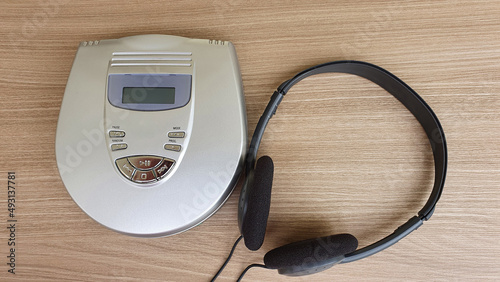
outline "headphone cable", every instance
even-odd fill
[[[244,236],[240,235],[235,242],[226,260],[223,265],[222,265],[218,271],[214,276],[211,281],[212,282],[214,282],[216,279],[220,274],[228,263],[231,258],[236,247],[240,241],[243,237]]]
[[[237,281],[237,282],[241,282],[241,281],[243,277],[250,268],[255,267],[267,268],[268,267],[262,264],[250,264],[252,265],[248,265],[243,271],[240,275]]]

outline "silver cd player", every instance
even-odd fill
[[[143,237],[167,236],[185,231],[199,224],[216,212],[230,195],[238,179],[246,150],[247,133],[245,105],[238,63],[234,46],[226,41],[194,39],[163,35],[142,35],[118,39],[83,42],[78,49],[66,88],[60,112],[56,137],[56,157],[61,178],[69,194],[85,213],[104,226],[125,234]]]

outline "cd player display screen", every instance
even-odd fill
[[[122,104],[175,104],[175,87],[156,87],[152,88],[140,87],[123,87]]]
[[[188,74],[159,74],[155,73],[151,74],[113,74],[108,74],[108,102],[112,105],[119,108],[140,111],[158,111],[169,110],[183,107],[189,103],[191,96],[192,75]]]

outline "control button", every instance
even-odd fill
[[[185,132],[169,132],[168,135],[169,138],[184,138],[185,136]]]
[[[125,143],[122,143],[118,144],[112,144],[111,146],[111,150],[114,151],[127,149],[128,145]]]
[[[165,150],[176,151],[178,152],[181,151],[181,145],[169,144],[165,144],[164,147]]]
[[[109,131],[109,137],[114,138],[120,138],[125,137],[125,132],[123,131]]]
[[[145,183],[149,182],[156,181],[155,176],[152,170],[147,170],[149,171],[136,171],[132,179],[135,182],[141,183]]]
[[[131,179],[133,174],[135,170],[130,164],[127,159],[128,158],[120,158],[115,161],[116,165],[119,170],[126,178]]]
[[[162,157],[148,156],[136,156],[132,157],[129,157],[128,160],[136,169],[143,170],[147,170],[156,167],[163,159]]]
[[[161,164],[156,168],[154,170],[158,178],[159,179],[164,177],[168,172],[175,162],[175,161],[168,159],[165,158]]]

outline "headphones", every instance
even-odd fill
[[[435,175],[434,185],[430,196],[423,208],[405,223],[400,226],[391,234],[363,248],[357,250],[358,242],[354,236],[349,234],[341,234],[309,239],[285,245],[269,251],[264,258],[264,265],[253,265],[277,270],[281,274],[292,276],[298,276],[316,273],[327,269],[336,264],[352,262],[375,254],[393,245],[419,227],[432,216],[443,189],[447,166],[447,148],[443,130],[438,119],[432,110],[420,96],[399,78],[384,69],[369,63],[358,61],[345,60],[331,62],[314,66],[299,73],[289,80],[283,82],[273,94],[263,114],[260,118],[253,135],[245,162],[245,170],[246,178],[240,195],[238,211],[238,218],[239,228],[247,248],[254,251],[259,249],[262,245],[264,240],[270,207],[271,193],[273,174],[273,163],[271,157],[263,156],[256,162],[257,152],[267,124],[276,111],[280,103],[290,88],[305,78],[314,75],[324,73],[344,73],[353,74],[369,80],[380,86],[399,100],[417,119],[425,131],[431,145],[434,159]]]

